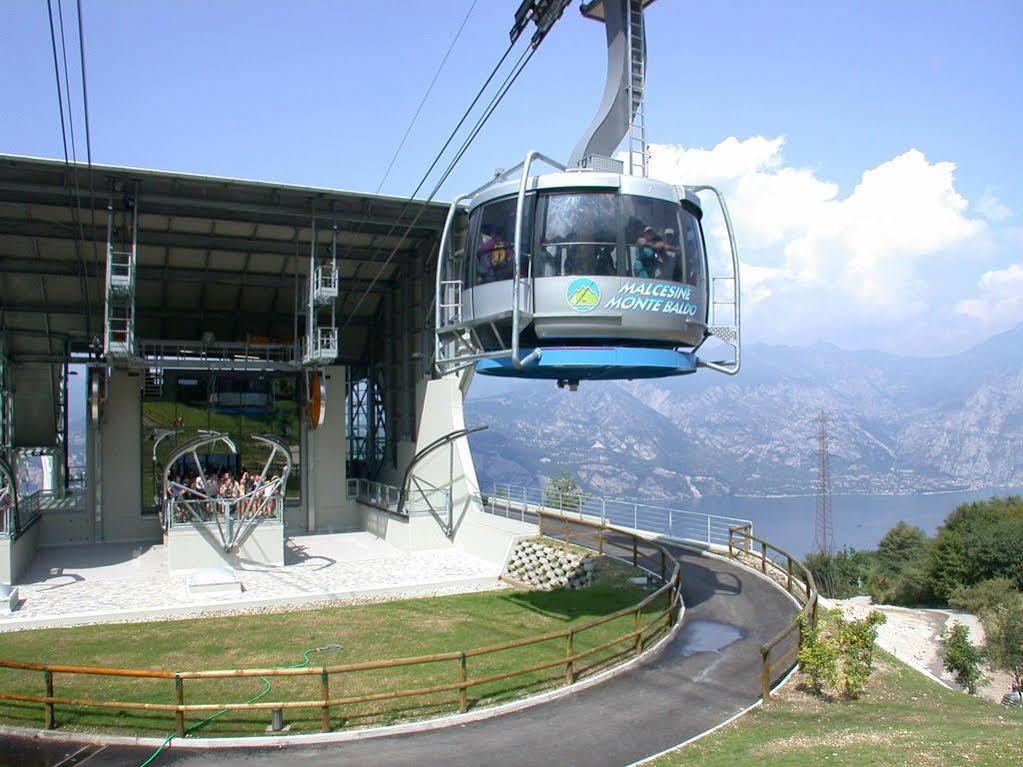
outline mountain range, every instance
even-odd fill
[[[835,493],[900,494],[970,488],[1023,486],[1023,324],[960,353],[932,358],[844,349],[823,343],[803,348],[757,344],[745,346],[742,372],[732,379],[705,370],[691,376],[626,382],[583,382],[575,393],[546,381],[512,381],[475,376],[466,404],[467,426],[489,425],[489,429],[471,437],[476,466],[484,489],[497,482],[536,486],[563,469],[575,475],[585,489],[596,494],[659,501],[708,495],[799,495],[817,492],[819,416],[826,413],[831,482]]]

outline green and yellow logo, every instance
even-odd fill
[[[596,282],[588,278],[578,278],[570,283],[566,292],[566,300],[570,307],[579,312],[590,312],[599,305],[601,294],[599,286]]]

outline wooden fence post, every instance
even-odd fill
[[[330,700],[330,692],[329,673],[326,667],[323,667],[321,673],[321,689],[323,704],[321,711],[321,728],[323,732],[329,732],[331,728],[331,720],[329,700]]]
[[[632,541],[633,555],[633,559],[632,563],[634,567],[638,566],[638,557],[637,540],[635,536],[633,536]]]
[[[538,533],[541,537],[544,535],[543,525],[544,515],[542,511],[538,511],[537,515],[538,517]]]
[[[44,704],[44,720],[46,729],[55,729],[56,726],[54,714],[54,706],[52,702],[48,702]],[[53,675],[50,670],[44,670],[45,690],[45,694],[47,698],[54,698]]]
[[[460,683],[459,692],[459,711],[464,714],[467,710],[467,664],[466,655],[463,650],[459,656],[459,679]]]
[[[787,557],[787,590],[790,594],[792,592],[793,572],[793,566],[791,557]]]
[[[184,705],[184,699],[183,680],[179,675],[175,675],[175,699],[176,705],[180,707]],[[185,737],[185,712],[179,708],[176,712],[176,733],[178,737]]]
[[[574,630],[570,629],[567,635],[566,642],[566,680],[568,684],[574,683],[575,679],[574,662],[573,658],[574,652]]]
[[[603,555],[604,551],[604,529],[605,528],[601,527],[598,532],[598,554]]]
[[[637,608],[634,612],[634,631],[640,632],[641,624],[641,610]],[[635,651],[638,655],[642,650],[642,635],[641,633],[637,633],[635,641]]]
[[[660,549],[660,575],[662,583],[667,581],[666,574],[666,555],[664,549]]]
[[[766,574],[766,543],[762,541],[761,546],[761,567],[762,573]]]
[[[762,705],[766,707],[771,695],[770,663],[769,661],[770,649],[766,647],[761,648],[762,660],[762,697],[763,703]]]

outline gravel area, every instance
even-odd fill
[[[847,618],[860,619],[871,610],[878,610],[887,616],[887,622],[878,627],[878,645],[905,663],[952,689],[959,689],[952,674],[945,671],[938,653],[940,634],[946,625],[961,623],[968,626],[973,644],[982,644],[984,640],[983,628],[978,618],[970,614],[947,610],[917,609],[888,605],[873,605],[869,597],[861,596],[843,600],[820,600],[823,606],[839,608]],[[989,683],[977,689],[979,697],[1000,703],[1003,695],[1011,690],[1011,680],[1008,674],[988,669]]]

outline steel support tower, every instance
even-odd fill
[[[833,549],[834,545],[829,448],[828,417],[823,409],[820,414],[814,421],[818,426],[818,463],[817,496],[815,523],[814,552],[827,553]]]

